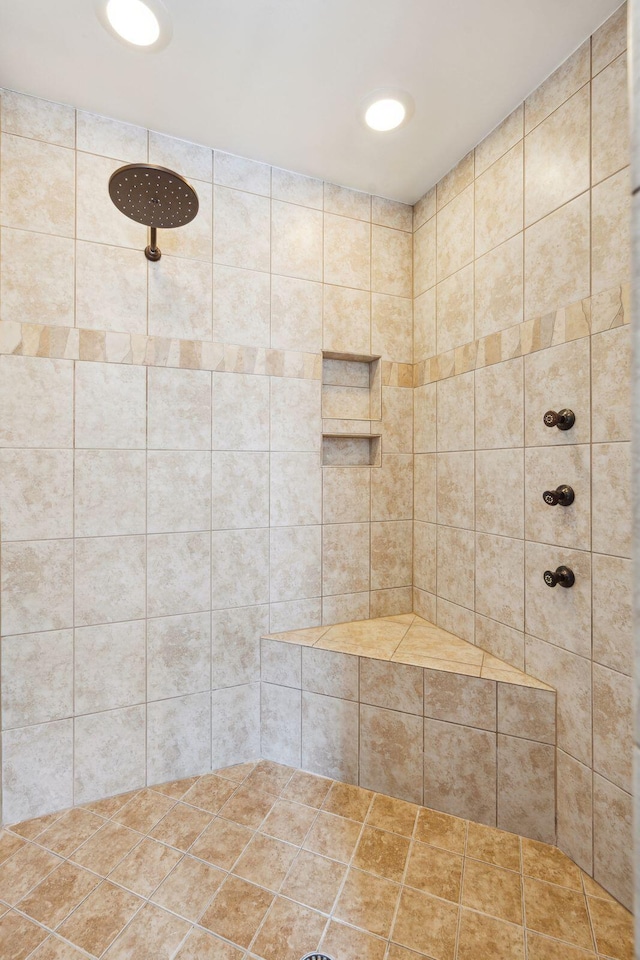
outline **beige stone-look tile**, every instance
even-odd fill
[[[211,701],[207,692],[149,703],[147,707],[147,782],[164,782],[171,779],[187,777],[208,769],[210,761],[211,733]]]
[[[150,904],[146,904],[121,934],[105,955],[111,960],[125,960],[132,955],[149,960],[169,960],[189,930],[189,924]]]
[[[323,856],[345,863],[349,863],[353,855],[362,827],[361,823],[332,814],[320,811],[303,844],[303,848]]]
[[[632,830],[632,797],[596,773],[593,779],[594,787],[594,878],[630,910],[632,903],[633,854],[628,840]]]
[[[445,174],[436,186],[436,207],[438,211],[470,184],[474,178],[474,151],[471,151]]]
[[[436,290],[437,307],[436,328],[438,352],[442,353],[469,342],[474,339],[474,264],[469,264],[438,284]]]
[[[591,763],[591,666],[588,660],[538,639],[526,637],[526,663],[528,672],[555,687],[558,693],[557,704],[557,736],[558,746],[584,763]]]
[[[498,734],[498,772],[497,825],[502,829],[513,831],[517,829],[531,837],[547,843],[555,841],[555,750],[553,746]]]
[[[271,346],[279,349],[318,352],[322,345],[322,307],[323,287],[318,283],[300,279],[272,275],[271,280],[271,303],[270,340]]]
[[[183,796],[184,803],[200,808],[212,814],[217,814],[226,801],[234,791],[235,787],[233,782],[212,774],[199,778]],[[183,781],[188,783],[192,781]]]
[[[270,493],[269,500],[271,526],[290,526],[321,523],[322,492],[322,476],[321,467],[317,453],[273,453],[270,458]]]
[[[354,657],[330,650],[311,647],[303,647],[302,652],[302,688],[311,692],[353,701],[358,699],[358,677],[359,661]]]
[[[349,872],[334,911],[335,917],[378,936],[388,937],[401,887],[387,880],[352,868]]]
[[[480,824],[470,822],[468,832],[466,851],[468,857],[511,870],[520,871],[520,840],[519,836]]]
[[[333,466],[324,468],[322,472],[323,498],[323,523],[365,522],[370,519],[371,470],[366,467],[345,467]]]
[[[467,824],[465,820],[434,810],[421,807],[418,812],[417,824],[415,834],[415,839],[450,851],[454,853],[464,854],[467,831]]]
[[[475,174],[478,178],[488,167],[502,156],[523,137],[524,104],[521,104],[510,114],[479,144],[475,147]]]
[[[141,224],[137,223],[122,215],[112,202],[106,187],[110,177],[122,164],[117,160],[87,153],[77,152],[76,158],[76,236],[78,240],[95,241],[98,237],[100,241],[114,246],[133,248],[141,253],[147,242],[147,229]]]
[[[472,261],[474,254],[474,184],[471,184],[448,204],[438,212],[437,277],[439,282]],[[414,292],[424,292],[421,288]]]
[[[528,839],[522,838],[522,871],[525,876],[531,877],[578,891],[582,891],[581,871],[570,859],[554,847]]]
[[[527,927],[534,931],[556,938],[578,947],[591,950],[593,945],[585,899],[583,894],[556,885],[525,877],[524,882]]]
[[[196,922],[207,907],[226,876],[224,872],[208,864],[203,863],[189,856],[185,856],[176,866],[153,895],[154,902],[188,920]]]
[[[20,910],[39,923],[54,929],[91,893],[100,882],[98,877],[69,863],[63,863],[27,895],[19,904]]]
[[[114,246],[77,241],[76,246],[76,323],[80,327],[96,330],[116,331],[143,334],[147,334],[147,272],[138,251]]]
[[[402,891],[398,910],[392,932],[392,939],[424,955],[430,955],[438,960],[453,960],[458,920],[458,904],[447,903],[432,896],[405,887]]]
[[[74,191],[75,157],[74,152],[64,147],[2,133],[3,177],[1,193],[3,211],[1,225],[21,229],[31,229],[41,233],[72,237],[74,233],[75,204]]]
[[[410,846],[409,840],[396,834],[365,825],[352,862],[353,866],[366,872],[397,882],[402,879]]]
[[[322,213],[304,207],[275,200],[272,204],[272,239],[271,268],[274,274],[310,280],[323,280],[323,255],[322,250],[323,222]]]
[[[371,206],[371,215],[372,223],[412,233],[412,222],[413,210],[411,205],[380,197],[373,196]]]
[[[412,240],[408,233],[384,226],[373,225],[371,229],[371,287],[374,292],[401,297],[410,297],[412,292],[412,273],[411,269],[412,251]]]
[[[176,960],[214,960],[241,960],[243,952],[220,939],[194,927],[176,956]]]
[[[475,616],[475,641],[479,647],[518,669],[524,669],[524,633],[481,616]]]
[[[75,457],[74,489],[75,511],[75,536],[80,537],[113,536],[146,533],[145,501],[146,493],[146,457],[144,451],[106,450],[77,450]]]
[[[240,825],[257,829],[271,810],[275,802],[275,796],[249,788],[245,781],[224,805],[219,813],[222,817]]]
[[[524,276],[523,259],[523,235],[520,233],[475,260],[474,308],[475,312],[475,338],[484,337],[521,322],[523,317]]]
[[[301,689],[301,647],[298,645],[262,638],[260,645],[260,677],[263,682],[277,684]]]
[[[371,196],[366,193],[328,182],[324,182],[324,208],[325,212],[339,215],[343,217],[350,217],[365,221],[371,221]]]
[[[384,386],[382,390],[382,445],[386,453],[412,453],[413,401],[409,390],[400,387]]]
[[[592,188],[592,197],[591,227],[592,233],[592,293],[597,293],[610,287],[628,280],[630,273],[630,234],[629,225],[630,207],[629,184],[629,170],[626,168]]]
[[[480,956],[489,956],[491,952],[495,951],[496,956],[507,956],[513,960],[524,960],[525,955],[524,938],[524,933],[521,927],[481,914],[462,908],[458,946],[458,960],[472,960]]]
[[[517,448],[498,450],[478,451],[475,456],[475,524],[477,530],[506,537],[521,538],[524,534],[524,506],[522,493],[524,485],[524,462],[523,451]],[[506,499],[502,488],[505,481],[510,485],[511,495]]]
[[[331,780],[301,771],[295,771],[282,793],[283,797],[314,808],[319,808],[322,804],[331,785]]]
[[[107,876],[132,850],[139,843],[141,838],[139,834],[116,823],[107,822],[75,851],[72,858],[74,862],[103,877]]]
[[[214,263],[268,272],[270,267],[270,203],[268,199],[240,191],[216,185],[214,189],[214,205],[216,213],[214,233]]]
[[[372,590],[370,596],[370,615],[379,616],[399,615],[410,609],[412,605],[412,587],[409,585],[386,589]]]
[[[212,475],[212,498],[211,503],[212,521],[216,529],[243,529],[268,526],[269,514],[269,456],[266,452],[240,451],[216,451],[211,455]]]
[[[80,960],[84,955],[68,944],[56,937],[52,936],[42,943],[32,956],[37,960]]]
[[[358,729],[359,725],[358,706],[354,702],[324,696],[304,691],[302,697],[302,767],[320,775],[353,782],[357,781],[358,763]]]
[[[74,257],[73,240],[7,228],[1,231],[3,256],[0,272],[0,288],[2,296],[2,319],[6,321],[27,322],[39,324],[45,322],[52,325],[72,327],[74,323]]]
[[[632,960],[634,939],[633,932],[633,919],[630,913],[625,910],[619,904],[589,897],[587,902],[594,933],[597,949],[608,956],[619,958],[623,960]]]
[[[411,454],[382,454],[381,468],[371,472],[371,519],[376,521],[391,520],[406,520],[412,518],[413,506],[413,482],[412,459]]]
[[[2,675],[3,727],[6,731],[11,728],[57,720],[71,715],[73,708],[73,642],[72,631],[66,630],[26,636],[4,637],[2,641],[3,670]]]
[[[261,832],[277,839],[300,845],[304,842],[306,836],[317,815],[315,808],[280,798],[274,806],[261,827]]]
[[[268,529],[260,529],[213,531],[211,538],[212,574],[211,581],[211,603],[214,610],[228,607],[256,605],[268,602],[269,534]],[[252,563],[252,577],[245,577],[247,563]]]
[[[270,760],[297,766],[301,765],[301,690],[268,683],[260,683],[260,754]]]
[[[150,449],[195,450],[211,450],[211,375],[206,371],[151,368],[149,372],[148,409],[148,445]]]
[[[266,377],[250,375],[225,373],[215,373],[213,377],[213,450],[269,450],[269,383]]]
[[[519,143],[478,177],[475,183],[475,255],[480,256],[512,237],[522,230],[523,164],[523,144]]]
[[[459,903],[461,890],[463,858],[459,855],[437,847],[415,841],[411,846],[411,852],[404,883],[421,891],[455,903]]]
[[[210,264],[199,261],[170,256],[166,253],[163,257],[162,270],[151,267],[149,274],[149,334],[153,336],[194,340],[210,340],[212,336],[212,269]]]
[[[544,743],[556,744],[556,695],[554,691],[530,688],[509,684],[498,684],[498,732]]]
[[[60,935],[90,953],[100,956],[113,941],[142,905],[142,901],[136,896],[119,888],[104,880],[58,929]]]
[[[20,836],[8,831],[2,830],[0,833],[0,865],[5,863],[16,852],[25,846],[25,840]]]
[[[375,590],[408,584],[411,579],[411,550],[412,528],[411,521],[387,521],[371,523],[371,588]]]
[[[475,431],[476,445],[479,449],[522,446],[524,439],[524,388],[523,359],[517,358],[475,371]],[[496,409],[508,409],[509,413],[507,417],[496,416]]]
[[[454,815],[460,815],[495,826],[496,810],[496,741],[495,734],[465,726],[428,719],[424,722],[425,766],[424,803]]]
[[[413,229],[415,233],[423,223],[434,216],[436,212],[436,186],[432,186],[414,205],[413,216]]]
[[[608,444],[595,444],[592,448],[592,548],[599,553],[612,554],[624,557],[631,557],[631,532],[628,520],[631,510],[630,478],[631,474],[630,451],[628,442]]]
[[[321,526],[302,526],[272,529],[270,536],[270,570],[271,578],[270,589],[272,601],[294,600],[320,596],[321,590],[320,562],[321,544]],[[261,599],[252,602],[261,602]]]
[[[231,868],[248,844],[253,834],[251,829],[236,823],[218,817],[211,824],[200,836],[189,852],[194,856],[227,870]]]
[[[318,381],[289,378],[271,378],[271,451],[315,451],[319,449],[321,436],[320,421],[320,385]]]
[[[75,633],[74,658],[74,690],[76,714],[86,714],[142,702],[145,698],[145,628],[143,620],[79,628]]]
[[[437,575],[436,560],[437,555],[436,546],[437,528],[435,524],[420,523],[414,522],[413,551],[413,581],[415,587],[432,594],[436,592]],[[435,609],[432,616],[435,620]]]
[[[209,533],[190,532],[186,533],[158,534],[147,538],[147,611],[149,616],[158,617],[197,612],[208,609],[210,604],[210,567],[211,563]]]
[[[272,198],[290,202],[317,209],[323,209],[323,182],[291,171],[273,167],[271,177]]]
[[[590,89],[586,85],[534,129],[525,139],[525,222],[527,226],[550,213],[588,188],[590,175]]]
[[[323,334],[322,345],[325,350],[368,355],[371,348],[370,331],[371,309],[371,295],[363,290],[356,290],[326,283],[323,286]]]
[[[326,924],[326,917],[306,907],[278,897],[274,903],[256,939],[252,949],[266,960],[295,960],[303,952],[318,945]]]
[[[156,825],[150,833],[150,837],[176,848],[185,851],[195,842],[198,837],[212,821],[212,814],[203,810],[196,809],[185,803],[177,803]]]
[[[414,235],[413,260],[413,293],[416,298],[435,285],[436,281],[436,218],[432,216],[429,220],[418,228]]]
[[[152,131],[149,131],[149,159],[151,163],[156,163],[177,169],[183,176],[209,182],[212,180],[212,168],[213,156],[210,148],[177,138]]]
[[[372,295],[372,318],[371,335],[372,339],[371,348],[373,354],[378,354],[391,361],[401,363],[410,363],[413,357],[412,348],[412,301],[406,298],[376,293]]]
[[[631,587],[631,561],[619,558],[595,555],[592,560],[593,568],[593,660],[629,676],[632,672]]]
[[[462,530],[439,525],[437,533],[437,563],[438,595],[453,602],[472,609],[474,601],[474,573],[475,537],[472,531]],[[457,574],[461,568],[468,572],[463,579]]]
[[[414,455],[414,520],[432,523],[436,521],[437,497],[436,470],[436,457],[432,454]]]
[[[581,763],[562,751],[558,750],[556,760],[557,845],[584,870],[591,872],[593,868],[593,819],[592,784],[593,778],[591,768]]]
[[[1,575],[1,595],[3,606],[3,629],[8,635],[60,629],[70,626],[72,622],[72,542],[65,540],[25,541],[5,544],[3,548]]]
[[[273,894],[241,879],[230,876],[214,898],[211,904],[202,917],[200,922],[202,926],[244,948],[248,947],[274,899]]]
[[[416,803],[422,802],[422,777],[421,760],[423,748],[422,718],[405,713],[367,705],[360,705],[360,725],[361,739],[359,763],[359,780],[362,786]]]
[[[0,447],[43,447],[72,448],[73,424],[73,364],[69,361],[24,357],[2,356],[0,360],[0,404],[5,414],[0,429]]]
[[[44,939],[47,935],[46,930],[13,911],[8,911],[0,920],[0,948],[7,960],[25,960]]]
[[[333,956],[337,955],[346,960],[380,960],[384,957],[386,945],[385,941],[358,929],[332,920],[327,927],[320,948]],[[394,945],[390,945],[391,950]]]
[[[370,227],[364,222],[324,213],[324,279],[327,283],[359,289],[370,289],[371,253]]]
[[[266,196],[270,196],[271,178],[271,168],[267,165],[259,162],[216,150],[214,154],[214,183]]]
[[[250,683],[239,686],[212,692],[212,756],[214,768],[222,764],[236,764],[246,756],[258,756],[260,751],[259,736],[260,710],[260,691],[258,683]]]
[[[437,351],[436,346],[436,288],[432,287],[414,300],[413,349],[413,358],[415,362],[435,355]]]
[[[3,103],[2,128],[3,132],[72,148],[75,144],[75,112],[73,107],[30,96],[10,90],[3,90],[2,97]]]
[[[592,39],[592,76],[596,76],[609,63],[623,52],[627,45],[627,3],[622,3],[614,13],[594,33]]]
[[[422,680],[422,670],[418,667],[397,663],[389,663],[362,657],[360,661],[360,698],[361,702],[384,708],[422,716],[423,697]]]
[[[530,448],[525,451],[525,527],[527,539],[578,549],[589,550],[591,543],[590,465],[590,446],[586,445],[567,446],[553,448]],[[569,484],[575,492],[575,502],[567,507],[559,505],[550,506],[543,499],[543,492],[554,489],[561,484]]]
[[[76,392],[75,415],[75,442],[77,448],[110,449],[144,449],[146,433],[146,372],[144,368],[86,362],[76,363],[75,379]],[[154,371],[159,374],[168,371]]]
[[[149,533],[166,533],[203,530],[209,527],[211,515],[211,454],[204,451],[149,451],[146,462],[147,470],[147,529]]]
[[[526,432],[526,445],[531,446],[576,444],[590,442],[590,420],[588,411],[590,407],[590,360],[588,338],[552,347],[527,356],[524,360],[525,380],[525,398],[527,413]],[[550,409],[557,411],[567,407],[576,414],[575,425],[567,431],[547,427],[543,421],[544,413]]]
[[[97,154],[104,157],[110,157],[131,163],[146,159],[147,151],[147,132],[144,128],[80,110],[77,113],[77,149],[83,152]]]
[[[3,781],[4,785],[3,814],[9,823],[40,816],[52,810],[59,810],[72,804],[73,733],[71,720],[61,720],[5,732],[3,739]]]
[[[496,730],[496,685],[494,681],[431,670],[424,670],[424,715],[432,719],[462,724],[487,730]]]
[[[629,136],[627,78],[627,54],[620,56],[594,78],[592,85],[592,182],[596,183],[616,172],[629,163]]]
[[[587,39],[576,51],[529,96],[525,102],[525,133],[529,133],[534,127],[547,117],[589,80],[590,76],[590,62],[591,58],[590,39]]]
[[[269,612],[266,605],[260,605],[212,612],[211,623],[211,651],[213,688],[230,687],[240,683],[249,683],[257,681],[260,675],[260,651],[259,636],[268,630]]]
[[[0,868],[0,889],[3,901],[11,905],[15,905],[33,888],[46,878],[54,870],[62,864],[62,859],[32,844],[22,846],[11,858],[4,862]]]
[[[595,442],[622,440],[629,440],[631,435],[629,385],[631,380],[630,369],[630,331],[626,325],[598,334],[591,339],[592,387],[593,408],[592,413],[592,435]]]
[[[593,664],[593,757],[594,769],[627,792],[632,792],[632,732],[633,720],[631,679],[598,664]]]
[[[470,907],[483,913],[513,923],[522,924],[522,881],[519,873],[490,864],[468,859],[465,862],[465,869],[462,902],[466,907]]]
[[[416,817],[420,809],[417,805],[398,799],[382,795],[375,795],[366,819],[367,825],[411,838],[413,834]]]
[[[474,443],[474,373],[468,373],[438,382],[437,387],[437,447],[440,452],[473,449]]]
[[[525,232],[525,319],[540,316],[589,295],[590,250],[589,241],[589,196],[585,193],[531,226]]]
[[[234,873],[242,878],[274,891],[278,891],[297,853],[297,848],[291,844],[283,842],[272,837],[256,834],[244,850],[234,867]]]
[[[87,802],[143,786],[145,777],[145,710],[143,704],[76,718],[74,726],[74,796],[77,802]]]

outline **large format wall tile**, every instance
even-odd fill
[[[416,803],[421,803],[423,794],[422,773],[423,733],[423,722],[422,717],[362,704],[360,708],[360,728],[359,783],[363,787]]]
[[[447,813],[459,816],[465,811],[467,816],[482,823],[496,826],[496,737],[495,733],[431,719],[424,719],[424,743],[425,755],[430,760],[425,765],[424,804]]]

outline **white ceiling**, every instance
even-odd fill
[[[173,21],[173,38],[167,48],[154,54],[126,47],[106,32],[96,17],[93,0],[0,0],[0,85],[63,102],[245,156],[399,200],[414,202],[507,114],[615,10],[620,0],[165,0]],[[415,98],[415,115],[406,127],[386,135],[369,132],[359,121],[358,104],[373,89],[386,86],[401,87]]]

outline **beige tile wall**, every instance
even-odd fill
[[[415,514],[414,529],[414,609],[419,613],[553,685],[558,691],[558,844],[622,902],[631,904],[631,763],[632,755],[631,652],[630,335],[627,284],[629,280],[629,151],[626,70],[626,7],[621,7],[608,22],[414,207]],[[572,590],[546,588],[541,573],[562,563],[573,567],[577,582]],[[576,412],[575,428],[565,433],[543,426],[543,412],[567,406]],[[569,482],[577,495],[572,508],[546,507],[542,491]]]
[[[11,822],[94,798],[248,759],[259,755],[259,637],[264,632],[410,610],[412,594],[412,208],[7,90],[2,95],[0,327],[0,430],[2,709],[4,819]],[[382,469],[321,467],[321,349],[382,354],[385,454]],[[146,230],[118,213],[107,195],[108,175],[123,162],[148,161],[173,167],[192,181],[200,198],[200,215],[185,229],[160,232],[161,260],[150,265],[143,255]]]

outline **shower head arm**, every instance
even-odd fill
[[[154,262],[159,260],[161,257],[161,252],[157,245],[157,227],[149,227],[150,234],[149,239],[149,243],[146,247],[144,252],[147,259]]]

